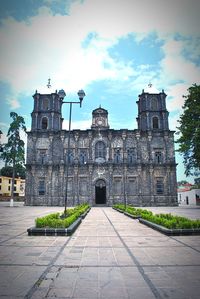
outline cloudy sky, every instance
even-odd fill
[[[0,129],[6,134],[10,121],[9,113],[14,110],[25,118],[26,126],[30,129],[31,121],[30,114],[33,108],[33,101],[32,97],[36,89],[41,93],[64,89],[68,99],[76,100],[78,89],[84,89],[86,94],[82,108],[73,106],[73,128],[85,129],[91,126],[91,112],[100,105],[109,111],[109,123],[111,128],[117,129],[121,128],[136,129],[137,107],[136,103],[138,95],[150,82],[160,91],[164,89],[167,94],[167,108],[170,113],[169,119],[171,130],[176,130],[177,123],[184,101],[182,95],[186,95],[188,87],[195,83],[199,84],[200,78],[200,1],[195,0],[54,0],[0,0]],[[183,166],[181,157],[177,154],[176,159],[179,164],[177,171],[178,180],[185,179]],[[64,124],[67,129],[68,109],[67,105],[63,108]],[[47,78],[51,78],[51,89],[47,90]],[[2,141],[6,140],[4,135]]]

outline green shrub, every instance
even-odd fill
[[[38,218],[36,218],[35,223],[37,228],[44,228],[42,227],[49,228],[66,228],[68,227],[84,213],[90,206],[87,204],[82,204],[73,208],[67,209],[67,216],[66,218],[62,217],[64,214],[63,212],[61,216],[60,213],[56,213],[50,214],[46,216]]]
[[[189,229],[200,228],[200,220],[191,220],[185,217],[177,216],[170,214],[171,213],[165,214],[154,214],[150,211],[144,209],[138,208],[133,207],[127,204],[126,211],[127,212],[133,215],[139,215],[144,219],[154,223],[165,227],[169,229]],[[121,211],[125,211],[125,206],[122,204],[117,204],[113,206],[121,210]]]

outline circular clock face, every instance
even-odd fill
[[[102,120],[98,119],[100,120],[97,121],[98,125],[102,125],[103,124]]]

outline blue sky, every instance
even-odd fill
[[[33,108],[32,96],[37,88],[39,93],[64,89],[68,99],[76,99],[78,89],[84,89],[86,94],[82,108],[73,106],[72,127],[82,129],[91,128],[91,112],[100,105],[108,110],[110,127],[116,129],[123,128],[136,129],[137,106],[136,102],[139,94],[150,82],[160,91],[164,89],[167,94],[167,108],[170,113],[169,120],[171,130],[176,130],[177,122],[182,111],[182,106],[184,102],[182,95],[186,95],[188,87],[195,83],[200,84],[200,22],[199,17],[200,1],[196,0],[108,0],[72,0],[0,0],[0,128],[3,132],[2,142],[6,141],[5,137],[10,123],[9,113],[14,110],[25,118],[27,128],[30,128],[31,122],[30,114]],[[185,179],[182,158],[176,153],[178,180]],[[64,127],[67,128],[68,118],[68,106],[63,107]],[[47,90],[46,84],[50,76],[52,85],[51,89]],[[192,178],[186,178],[192,182]]]

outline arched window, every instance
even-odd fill
[[[42,129],[47,129],[48,127],[48,118],[47,117],[43,117],[42,120]]]
[[[155,116],[155,118],[154,116],[152,122],[153,120],[153,129],[158,129],[159,128],[159,124],[158,117]]]
[[[46,98],[44,99],[43,100],[42,104],[43,110],[45,110],[45,111],[49,109],[49,102],[48,98]]]
[[[157,98],[152,98],[151,101],[151,110],[155,110],[153,111],[158,110],[158,102]]]
[[[162,152],[158,151],[156,152],[155,153],[155,163],[159,164],[162,163]]]
[[[121,158],[120,149],[115,149],[114,154],[114,162],[116,163],[120,163],[121,162]]]
[[[128,149],[127,150],[127,160],[129,164],[131,164],[135,162],[136,158],[135,152],[135,148],[130,148]]]
[[[95,146],[95,158],[101,158],[105,159],[106,157],[106,147],[103,141],[98,141]]]
[[[81,165],[86,164],[87,160],[87,154],[86,150],[81,150],[79,157],[79,160]]]
[[[67,163],[72,164],[73,164],[74,160],[74,156],[73,149],[69,149],[69,152],[67,149],[66,156]]]

